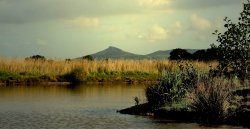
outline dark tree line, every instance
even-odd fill
[[[221,56],[218,49],[214,47],[211,47],[211,48],[204,50],[197,50],[196,52],[192,53],[192,54],[187,51],[187,50],[179,48],[175,49],[174,49],[170,52],[170,56],[169,59],[172,60],[189,60],[206,61],[218,60],[222,57]]]
[[[35,55],[25,58],[25,60],[33,60],[37,61],[37,60],[41,61],[45,61],[46,60],[45,56],[39,55]]]

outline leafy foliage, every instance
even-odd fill
[[[217,29],[214,34],[218,36],[217,41],[218,42],[220,43],[217,47],[222,55],[223,56],[219,59],[218,74],[223,75],[232,76],[237,76],[243,79],[249,76],[250,56],[250,1],[248,1],[245,5],[244,3],[244,8],[240,15],[240,17],[238,23],[234,23],[229,19],[227,17],[223,20],[226,22],[224,26],[226,30],[223,34],[218,32]]]
[[[198,72],[194,67],[189,64],[183,64],[179,65],[180,70],[175,72],[168,72],[167,70],[159,82],[154,85],[150,86],[146,89],[146,96],[149,104],[153,106],[154,108],[158,108],[163,106],[166,104],[171,106],[173,103],[181,101],[186,95],[186,92],[194,89],[196,84],[198,80]]]
[[[198,71],[197,69],[193,67],[193,65],[186,62],[182,63],[179,66],[179,68],[181,72],[180,72],[183,85],[184,88],[189,91],[194,89],[199,78]]]
[[[163,106],[166,104],[170,104],[171,105],[174,101],[178,101],[185,96],[185,90],[182,86],[181,74],[177,74],[168,72],[160,81],[160,82],[154,85],[150,86],[146,89],[146,96],[149,104],[156,108]]]

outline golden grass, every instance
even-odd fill
[[[153,74],[159,74],[164,70],[162,69],[173,71],[178,69],[178,64],[176,61],[162,60],[100,60],[90,61],[86,60],[72,61],[59,60],[49,61],[39,61],[29,60],[29,61],[22,59],[0,59],[0,72],[4,72],[18,74],[26,73],[36,75],[45,75],[51,77],[55,77],[59,75],[63,75],[71,71],[76,68],[78,68],[83,69],[83,70],[87,75],[91,73],[103,71],[129,72],[141,72]],[[197,70],[208,71],[210,66],[214,67],[218,64],[215,62],[206,63],[202,62],[190,61],[187,63],[192,63]]]

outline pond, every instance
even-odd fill
[[[170,128],[168,129],[181,129],[217,128],[222,128],[226,129],[233,128],[241,128],[243,127],[223,126],[216,126],[210,127],[201,125],[194,123],[179,123],[168,120],[158,119],[152,117],[142,116],[127,115],[116,113],[117,110],[129,107],[134,105],[134,97],[138,95],[142,102],[145,101],[144,94],[145,85],[106,84],[104,85],[97,84],[83,84],[85,85],[71,86],[62,86],[58,85],[42,86],[0,86],[0,129],[41,129],[45,128],[54,129],[77,129],[81,128],[92,129],[162,129]]]

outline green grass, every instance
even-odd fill
[[[88,81],[100,81],[104,82],[113,81],[118,81],[129,82],[133,83],[134,82],[151,81],[156,81],[158,77],[158,75],[153,73],[149,73],[136,71],[127,72],[109,71],[104,71],[102,72],[94,72],[87,75],[85,80]]]

